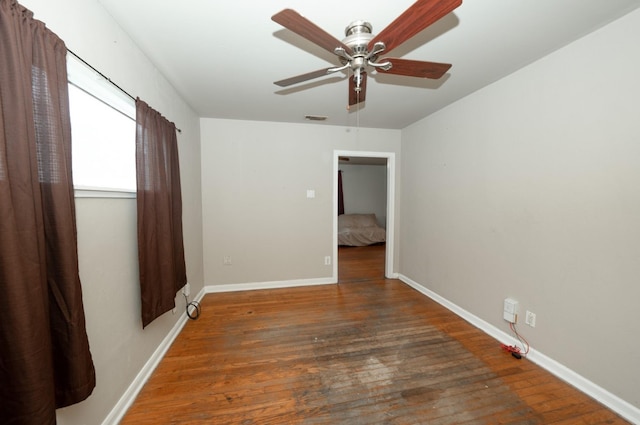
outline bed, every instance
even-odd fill
[[[385,242],[386,240],[386,230],[378,225],[375,214],[343,214],[338,216],[338,230],[337,234],[338,240],[338,245],[345,246],[365,246]]]

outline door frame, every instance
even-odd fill
[[[355,157],[386,158],[386,175],[387,189],[386,212],[385,274],[385,278],[397,278],[397,274],[394,270],[395,230],[395,169],[396,165],[395,160],[395,152],[354,151],[334,150],[333,167],[333,256],[334,260],[333,265],[333,275],[336,282],[338,281],[338,251],[337,228],[338,204],[337,200],[338,188],[339,157],[344,156]]]

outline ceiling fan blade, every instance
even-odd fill
[[[285,87],[302,82],[317,78],[334,72],[335,67],[330,67],[322,69],[299,75],[285,79],[274,82],[277,85],[281,87]]]
[[[382,68],[378,68],[378,72],[389,74],[417,77],[421,78],[438,79],[442,77],[451,67],[451,64],[431,62],[410,60],[395,58],[384,58],[383,61],[387,61],[391,63],[392,67],[386,71]]]
[[[368,47],[369,51],[372,50],[376,42],[380,41],[386,44],[385,53],[388,53],[423,30],[461,5],[462,0],[418,0],[369,42]]]
[[[350,106],[366,101],[366,94],[367,72],[361,72],[361,83],[359,92],[356,91],[355,75],[352,75],[349,79],[349,106]]]
[[[334,54],[334,49],[341,46],[347,53],[352,54],[352,50],[337,39],[292,9],[285,9],[280,12],[272,16],[272,20],[330,52]]]

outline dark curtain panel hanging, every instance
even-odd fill
[[[338,215],[340,215],[344,214],[344,199],[342,181],[342,170],[338,171]]]
[[[182,223],[182,207],[176,129],[175,125],[167,120],[138,98],[136,104],[137,126],[136,143],[138,242],[143,328],[156,318],[175,307],[175,298],[177,291],[187,283],[184,255]]]
[[[71,141],[66,63],[66,47],[61,40],[14,0],[0,0],[0,424],[56,424],[55,409],[81,401],[90,395],[95,385],[95,373],[87,338],[78,267],[75,211],[71,171]]]

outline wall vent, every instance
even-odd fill
[[[305,118],[306,120],[315,121],[323,121],[327,120],[328,117],[327,116],[315,115],[306,115]]]

